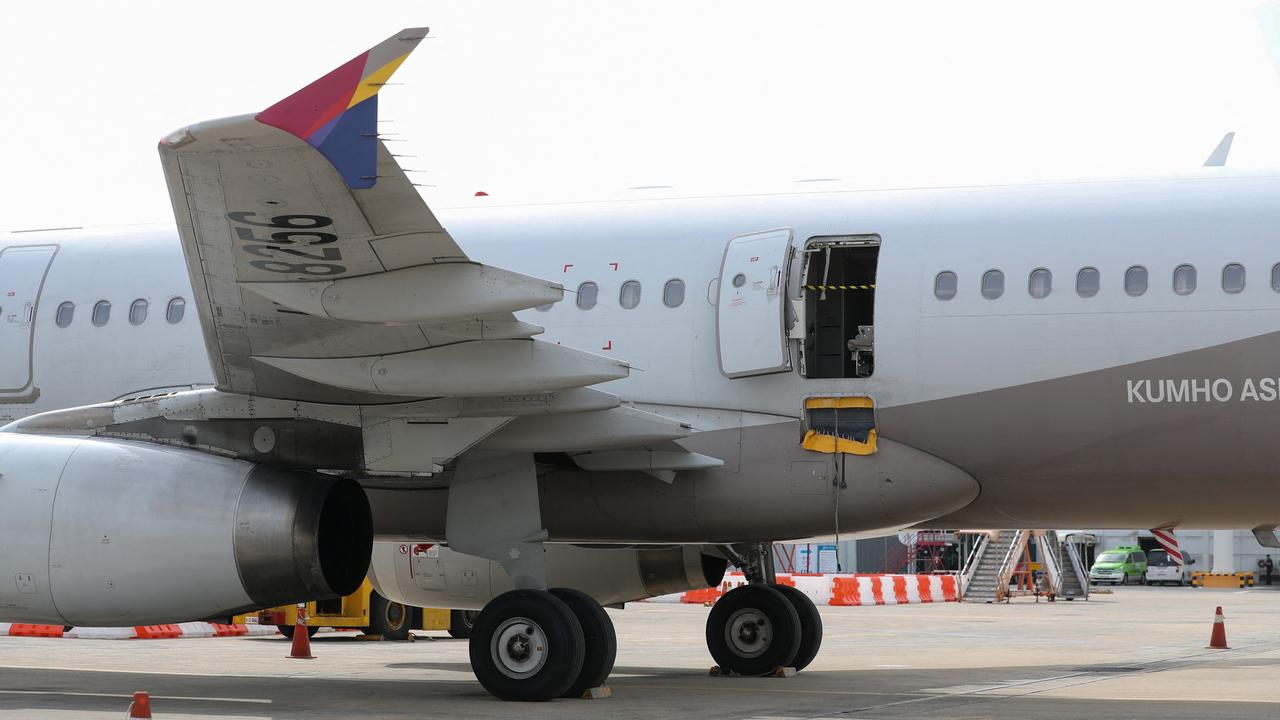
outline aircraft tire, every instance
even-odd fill
[[[802,670],[810,664],[819,652],[823,637],[823,624],[821,616],[814,602],[804,593],[794,587],[778,584],[772,586],[788,600],[796,610],[800,624],[800,642],[796,655],[790,664],[798,671]]]
[[[396,641],[402,641],[407,640],[414,623],[415,609],[383,597],[375,591],[370,594],[370,626],[365,627],[365,633],[373,635],[381,635],[385,640]]]
[[[470,637],[475,621],[479,615],[479,611],[454,609],[450,611],[450,624],[449,633],[451,637],[459,639],[466,639]]]
[[[579,675],[561,697],[581,697],[586,690],[603,686],[612,670],[616,659],[617,645],[616,633],[612,622],[605,610],[589,595],[571,588],[552,588],[550,592],[569,606],[582,627],[585,645],[583,665]]]
[[[792,664],[799,650],[801,638],[800,618],[793,604],[775,588],[762,585],[744,585],[728,592],[717,601],[708,615],[706,637],[709,652],[722,670],[748,676],[761,676]]]
[[[469,653],[473,671],[481,685],[494,696],[506,701],[547,701],[561,696],[578,678],[582,669],[586,645],[581,624],[567,603],[546,591],[517,589],[502,594],[488,603],[475,621],[469,641]]]

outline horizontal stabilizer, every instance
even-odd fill
[[[531,276],[470,262],[447,262],[409,267],[361,276],[326,280],[287,282],[244,282],[240,286],[290,309],[329,319],[381,324],[422,324],[522,310],[562,300],[563,286]]]
[[[531,340],[496,340],[483,342],[466,342],[396,354],[345,358],[311,358],[255,357],[257,361],[311,381],[355,391],[407,397],[478,396],[550,391],[590,385],[627,377],[629,365],[613,359],[554,344]]]

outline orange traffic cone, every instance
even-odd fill
[[[305,606],[299,606],[291,644],[291,652],[287,659],[316,659],[311,653]]]
[[[1225,620],[1221,606],[1217,606],[1214,622],[1211,635],[1209,649],[1229,649],[1227,644],[1225,628]]]
[[[145,692],[135,692],[129,708],[127,717],[131,719],[148,719],[152,718],[150,703],[149,693]]]

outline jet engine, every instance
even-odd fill
[[[312,473],[285,471],[185,449],[133,442],[0,433],[0,526],[5,532],[0,550],[0,621],[106,626],[165,623],[228,615],[240,610],[344,595],[356,590],[366,575],[373,540],[368,499],[355,481]]]
[[[569,587],[585,592],[605,606],[660,595],[719,585],[728,565],[723,558],[705,554],[696,546],[672,546],[664,548],[602,548],[567,545],[546,545],[547,584],[551,587]],[[460,609],[481,609],[491,599],[513,588],[511,580],[500,564],[429,543],[375,542],[370,576],[377,591],[385,597],[411,606]]]

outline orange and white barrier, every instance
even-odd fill
[[[0,636],[51,637],[63,637],[83,639],[153,639],[275,635],[278,631],[275,625],[224,624],[203,622],[125,627],[73,627],[65,630],[63,626],[49,625],[0,623]]]
[[[958,600],[958,583],[955,575],[822,574],[779,574],[777,578],[778,583],[792,586],[803,592],[818,605],[847,606],[908,604],[954,602]],[[652,598],[647,602],[698,604],[712,603],[727,591],[747,583],[743,574],[733,573],[726,576],[719,586]]]

